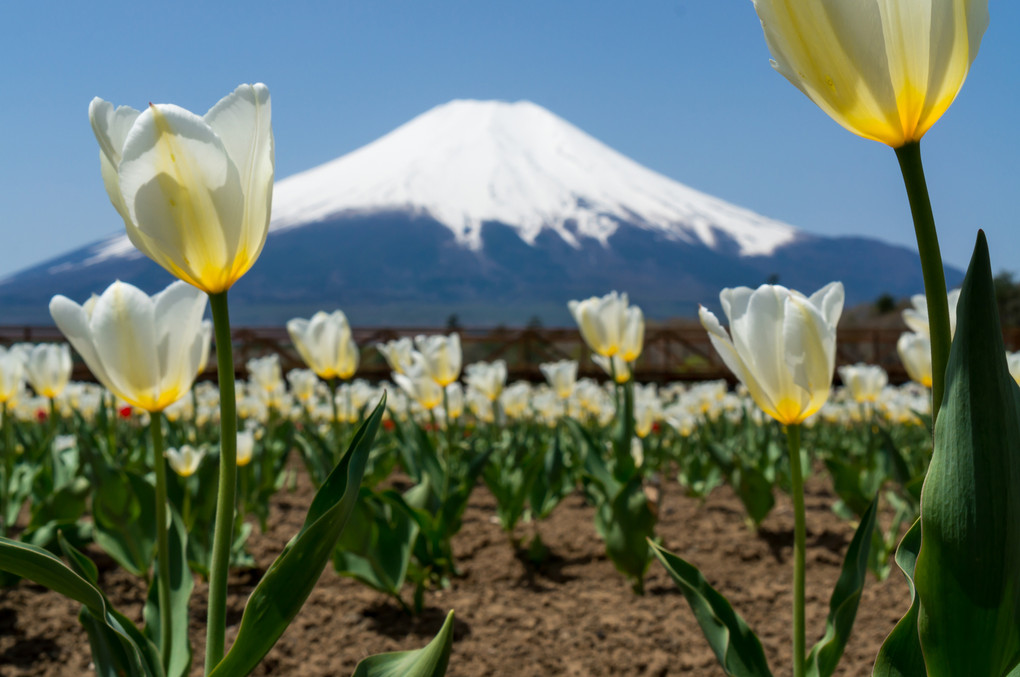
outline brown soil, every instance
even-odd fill
[[[482,486],[475,491],[454,547],[464,574],[448,589],[429,593],[423,615],[409,619],[392,601],[352,580],[336,576],[330,564],[303,609],[254,675],[349,676],[357,662],[369,654],[421,647],[437,632],[448,609],[456,610],[455,636],[449,676],[567,675],[589,677],[605,675],[722,675],[682,595],[657,561],[652,563],[644,596],[636,596],[607,559],[593,525],[593,511],[579,494],[566,499],[538,529],[552,556],[538,568],[513,549],[494,518],[494,498]],[[668,548],[698,566],[759,634],[775,675],[790,675],[791,552],[793,519],[790,501],[783,495],[758,533],[748,529],[740,502],[728,488],[718,489],[704,502],[686,497],[672,481],[664,483],[658,532]],[[16,588],[0,590],[0,676],[80,676],[92,672],[86,636],[77,622],[77,605],[24,580]],[[829,596],[853,530],[830,511],[833,498],[826,481],[817,476],[807,483],[808,565],[807,615],[809,645],[823,634]],[[868,576],[853,635],[837,675],[868,675],[880,644],[909,604],[908,588],[896,571],[882,584]],[[302,480],[296,493],[281,492],[275,497],[269,533],[253,535],[249,545],[261,570],[233,574],[229,607],[228,647],[248,595],[261,573],[300,525],[312,491]],[[102,568],[101,584],[118,609],[139,622],[144,591],[139,582],[92,549]],[[193,675],[200,675],[204,647],[205,585],[199,583],[192,600],[192,631],[196,657]],[[528,536],[532,527],[525,525],[518,535]]]

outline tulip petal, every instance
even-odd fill
[[[274,142],[271,127],[271,102],[268,88],[262,82],[254,85],[241,85],[215,105],[204,117],[205,122],[222,140],[227,153],[238,170],[242,189],[246,199],[244,219],[232,275],[239,277],[245,273],[258,257],[266,240],[271,209],[274,168]]]
[[[158,396],[159,370],[155,325],[155,307],[148,295],[132,285],[118,281],[105,290],[96,303],[90,322],[90,333],[99,358],[106,369],[112,391],[130,403],[151,411]]]
[[[210,293],[224,291],[232,284],[231,269],[242,231],[244,216],[244,198],[238,172],[219,138],[201,118],[177,106],[167,104],[151,106],[138,117],[126,139],[119,168],[120,188],[131,219],[150,242],[144,252],[176,276]]]
[[[100,146],[100,162],[103,181],[111,202],[126,224],[129,236],[134,228],[128,209],[121,192],[117,169],[121,161],[121,152],[128,134],[140,112],[124,105],[115,109],[111,104],[97,97],[90,102],[89,112],[90,122],[95,136]]]
[[[834,327],[837,325],[843,309],[845,296],[843,284],[837,280],[824,286],[809,297],[810,303],[819,310],[826,323]]]
[[[158,388],[158,398],[161,406],[168,406],[182,397],[190,388],[199,370],[203,351],[201,326],[207,303],[207,296],[203,291],[181,281],[177,281],[151,298],[155,309],[155,328],[160,377]]]
[[[738,353],[725,329],[721,325],[714,314],[703,307],[699,307],[699,320],[708,333],[711,343],[726,365],[748,389],[749,393],[754,401],[768,414],[774,416],[775,405]]]
[[[58,328],[82,358],[95,377],[106,387],[111,390],[110,380],[94,345],[89,327],[89,318],[83,307],[64,296],[58,295],[53,297],[49,305],[50,314]]]
[[[778,407],[783,400],[791,396],[792,380],[786,365],[782,329],[783,308],[784,300],[789,294],[789,290],[779,286],[763,285],[750,294],[746,313],[742,316],[731,318],[730,331],[734,347],[758,382],[768,400]]]

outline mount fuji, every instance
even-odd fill
[[[622,290],[652,318],[695,314],[698,302],[713,306],[722,287],[776,281],[809,293],[836,278],[845,282],[848,304],[869,301],[885,293],[901,298],[923,289],[916,252],[864,237],[818,237],[700,192],[637,164],[535,103],[459,100],[435,107],[361,149],[275,183],[270,235],[258,263],[231,291],[232,316],[238,324],[275,324],[322,309],[343,308],[355,325],[441,325],[453,314],[464,324],[568,324],[567,300]],[[153,292],[170,282],[170,276],[133,248],[124,234],[78,249],[0,281],[0,304],[7,322],[49,322],[46,305],[59,292],[81,301],[119,278]],[[962,278],[960,271],[947,270],[950,285]]]

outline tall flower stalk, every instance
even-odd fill
[[[931,205],[921,159],[920,142],[914,141],[895,149],[904,181],[910,205],[923,275],[928,314],[932,371],[932,415],[933,425],[936,419],[944,396],[946,368],[952,339],[950,327],[949,307],[942,259]]]
[[[158,594],[160,621],[160,637],[161,657],[164,667],[169,666],[172,643],[171,603],[170,599],[171,587],[167,502],[166,462],[164,458],[164,445],[162,429],[162,414],[154,411],[150,420],[150,429],[156,485],[155,517],[157,533],[157,560]]]
[[[220,396],[220,455],[213,543],[211,557],[207,625],[206,674],[210,672],[223,657],[225,646],[227,580],[233,534],[234,514],[237,490],[237,423],[234,366],[227,296],[227,291],[209,296],[213,318]]]

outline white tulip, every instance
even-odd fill
[[[186,478],[194,474],[197,470],[206,453],[204,447],[195,448],[190,445],[184,444],[179,449],[169,448],[165,451],[165,455],[172,469],[180,476]]]
[[[38,344],[32,347],[26,358],[25,367],[27,379],[37,395],[49,398],[54,398],[60,395],[69,383],[73,367],[69,346],[65,344]]]
[[[25,371],[25,366],[22,356],[17,352],[0,346],[0,403],[4,403],[12,399],[18,392],[24,383]]]
[[[614,291],[602,297],[591,297],[582,301],[574,300],[569,301],[568,307],[579,327],[583,339],[594,353],[606,357],[611,357],[620,352],[625,330],[628,325],[628,299],[626,294],[619,294]]]
[[[929,318],[926,298],[922,293],[911,297],[912,308],[905,309],[902,313],[902,318],[910,330],[930,337]],[[947,298],[949,311],[950,331],[950,337],[955,335],[958,302],[960,297],[961,289],[955,289],[948,293]]]
[[[175,282],[151,298],[133,285],[116,281],[88,309],[63,296],[55,296],[49,305],[53,319],[99,381],[118,397],[134,406],[149,412],[159,412],[182,397],[190,390],[207,347],[208,334],[202,331],[201,324],[207,301],[205,293],[180,282]]]
[[[468,365],[465,369],[465,375],[464,379],[467,384],[482,394],[491,401],[496,401],[504,388],[507,376],[507,368],[504,360],[497,360],[491,363],[479,362]]]
[[[860,364],[839,366],[838,372],[845,386],[855,401],[859,403],[866,402],[875,402],[888,382],[888,375],[884,369],[877,365]]]
[[[295,318],[287,322],[287,330],[297,350],[305,363],[321,378],[328,380],[335,378],[346,380],[354,375],[359,365],[360,354],[347,319],[342,311],[338,310],[328,314],[322,311],[315,313],[310,320]]]
[[[274,154],[270,96],[265,84],[241,85],[201,117],[173,104],[151,104],[142,112],[94,98],[89,107],[90,122],[100,147],[101,172],[110,200],[124,220],[128,237],[137,248],[175,276],[211,294],[224,292],[251,267],[261,252],[268,232],[274,173]]]
[[[930,339],[927,334],[911,332],[905,332],[899,338],[897,344],[897,350],[910,378],[914,381],[928,388],[932,388],[932,368]]]
[[[377,342],[376,347],[386,360],[392,371],[398,373],[406,373],[408,369],[412,366],[413,360],[414,346],[412,340],[408,337],[401,337],[403,338],[389,341],[385,344]]]
[[[424,359],[419,353],[415,353],[413,362],[406,373],[393,373],[393,380],[406,394],[410,399],[417,403],[425,410],[431,410],[437,407],[442,403],[443,393],[442,387],[434,380],[426,368]]]
[[[854,133],[896,148],[919,140],[949,107],[963,84],[989,21],[987,0],[856,0],[852,2],[825,0],[753,0],[776,69],[838,123]]]
[[[561,360],[556,362],[540,364],[540,369],[549,384],[560,398],[565,399],[570,397],[574,389],[577,380],[578,362],[574,360]]]
[[[722,327],[713,313],[701,306],[699,316],[713,345],[728,367],[747,388],[755,403],[767,414],[784,424],[798,424],[819,410],[829,398],[834,369],[836,345],[836,326],[843,307],[844,291],[841,283],[834,281],[809,297],[777,285],[762,285],[756,290],[744,287],[722,290],[720,300],[730,324],[730,335]]]
[[[453,333],[448,336],[436,335],[428,336],[420,335],[415,337],[415,345],[424,359],[423,363],[427,372],[438,385],[444,387],[457,380],[460,375],[462,360],[461,345],[458,333]]]
[[[246,466],[252,459],[254,451],[255,437],[253,431],[246,429],[237,432],[236,458],[237,466],[240,467]]]

